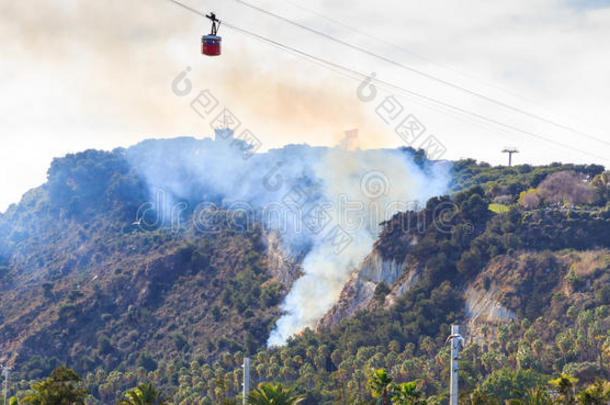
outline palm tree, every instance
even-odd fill
[[[550,384],[556,388],[562,399],[564,404],[571,404],[575,403],[574,396],[575,398],[575,386],[578,381],[578,379],[563,373],[562,373],[559,378],[549,381]]]
[[[410,382],[402,383],[395,387],[394,394],[392,398],[392,403],[399,405],[425,405],[426,401],[421,399],[423,393],[417,390],[417,383],[414,381]]]
[[[579,393],[577,396],[577,401],[579,405],[603,405],[607,404],[610,399],[610,382],[602,382],[598,379],[595,383]]]
[[[378,369],[373,371],[373,374],[369,380],[369,386],[371,390],[373,397],[375,398],[382,397],[382,405],[390,405],[389,396],[389,392],[391,391],[392,383],[393,379],[388,373],[386,369]]]
[[[154,387],[152,383],[141,383],[134,389],[128,392],[125,396],[125,398],[118,402],[118,405],[166,405],[169,403],[167,398],[166,398]]]
[[[305,395],[294,395],[293,393],[294,389],[286,388],[281,384],[262,383],[257,386],[257,388],[248,394],[248,404],[253,405],[296,405],[300,403],[305,399]]]
[[[83,385],[81,377],[72,370],[63,366],[61,366],[52,371],[51,376],[43,381],[32,384],[32,387],[28,395],[23,398],[22,403],[33,405],[61,404],[84,405],[88,389]]]
[[[520,394],[520,399],[512,399],[508,401],[509,404],[520,405],[552,405],[552,400],[547,392],[544,388],[538,387],[540,388],[536,388],[528,389],[524,394]]]
[[[495,399],[482,392],[478,391],[471,392],[463,392],[459,394],[459,405],[500,405],[498,400]]]

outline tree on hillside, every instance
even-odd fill
[[[610,171],[606,171],[601,173],[594,177],[591,182],[591,186],[594,187],[597,192],[598,193],[602,203],[610,201]]]
[[[595,191],[583,178],[570,171],[562,171],[550,175],[540,184],[539,188],[547,201],[561,203],[567,203],[573,205],[577,204],[590,203],[595,199]]]
[[[581,204],[590,204],[597,200],[597,192],[595,186],[586,182],[584,177],[571,171],[561,171],[549,175],[540,184],[537,188],[522,192],[519,199],[519,203],[524,207],[528,209],[536,208],[544,203],[549,204],[555,203],[560,204],[576,205]],[[598,179],[597,183],[601,182]]]
[[[563,373],[556,379],[548,381],[557,391],[563,404],[575,404],[575,386],[578,381],[579,380],[575,378]]]
[[[571,171],[564,171],[550,174],[540,185],[538,189],[543,199],[550,203],[561,203],[573,205],[593,203],[596,199],[596,193],[594,188],[586,182],[584,178]]]
[[[423,393],[417,389],[417,383],[414,381],[399,384],[395,387],[394,391],[394,395],[392,398],[392,403],[398,405],[425,405],[426,401],[422,399]]]
[[[84,405],[88,390],[82,383],[81,377],[72,370],[66,367],[62,366],[53,370],[50,377],[43,381],[33,384],[30,393],[22,399],[22,403],[34,405]]]
[[[481,386],[480,390],[491,397],[500,400],[506,400],[515,397],[515,393],[521,392],[528,387],[536,387],[543,383],[544,379],[538,374],[532,370],[513,370],[506,368],[502,368],[491,373],[485,380]]]
[[[134,389],[128,392],[125,396],[125,398],[119,401],[117,405],[165,405],[169,403],[168,399],[163,396],[153,385],[152,383],[141,383]]]
[[[459,405],[500,405],[499,401],[493,398],[482,392],[478,391],[472,392],[464,392],[459,395]]]
[[[507,402],[507,405],[552,405],[553,401],[545,389],[541,387],[536,388],[530,388],[526,390],[524,394],[519,395],[519,399],[512,399]]]
[[[533,209],[539,207],[542,201],[542,198],[540,194],[537,189],[532,188],[524,191],[520,194],[519,201],[520,205],[527,209]]]
[[[374,398],[382,397],[382,405],[390,405],[389,395],[392,387],[392,383],[393,379],[388,373],[386,369],[378,369],[373,371],[373,374],[369,380],[369,386],[371,390],[372,394]]]
[[[391,291],[388,285],[383,281],[378,284],[377,285],[374,291],[374,298],[377,303],[381,306],[384,304],[386,296],[391,292]]]
[[[296,405],[300,403],[305,399],[304,395],[293,395],[293,389],[285,388],[282,384],[260,383],[257,388],[248,394],[248,404],[253,405]]]
[[[459,207],[461,214],[467,222],[476,226],[484,224],[490,213],[488,207],[491,201],[487,197],[482,187],[478,186],[475,186],[466,191],[457,194],[454,201]]]
[[[579,393],[576,398],[579,405],[605,405],[609,403],[610,399],[610,383],[606,381],[604,383],[598,379],[595,383],[590,386]]]

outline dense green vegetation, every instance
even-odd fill
[[[606,405],[610,399],[610,382],[597,379],[577,392],[578,379],[564,373],[558,377],[547,381],[539,374],[528,370],[516,372],[502,371],[488,380],[480,390],[461,392],[458,403],[466,405],[501,405],[501,398],[509,398],[503,402],[508,405],[563,405],[567,404],[582,405]],[[83,385],[80,377],[72,370],[60,366],[52,372],[51,377],[41,383],[33,383],[27,394],[20,402],[16,397],[10,397],[10,405],[26,404],[43,405],[73,405],[89,403],[92,399]],[[436,397],[427,397],[425,393],[425,381],[421,380],[399,383],[395,383],[393,378],[386,369],[380,368],[371,371],[366,385],[373,400],[357,402],[363,404],[372,404],[379,402],[383,405],[421,405],[442,403],[443,399]],[[295,388],[286,388],[280,383],[262,382],[247,394],[247,403],[251,405],[296,405],[305,402],[308,395],[295,393]],[[124,398],[117,401],[115,405],[165,405],[171,402],[151,383],[140,383],[137,387],[127,392]],[[224,397],[217,402],[223,405],[236,405],[241,403],[238,397],[228,398]]]
[[[536,403],[527,398],[557,395],[556,403],[599,403],[586,399],[608,390],[600,381],[609,378],[610,350],[610,176],[598,165],[566,165],[494,167],[469,160],[454,162],[452,194],[431,199],[421,212],[402,212],[385,222],[375,248],[385,259],[416,264],[418,279],[405,293],[389,301],[393,285],[377,283],[372,306],[324,330],[305,330],[282,348],[265,348],[268,333],[281,312],[279,306],[293,279],[272,273],[264,226],[235,227],[233,223],[219,222],[213,236],[185,222],[179,233],[158,225],[144,229],[132,223],[139,206],[148,200],[146,186],[125,161],[122,149],[109,153],[90,151],[54,161],[47,185],[32,191],[0,217],[0,289],[4,297],[0,307],[0,345],[15,369],[12,390],[22,403],[48,403],[38,397],[47,385],[68,391],[90,403],[147,403],[145,398],[176,404],[231,404],[239,397],[243,357],[251,357],[253,385],[252,404],[274,395],[300,404],[418,403],[447,403],[449,353],[445,341],[452,323],[469,324],[465,292],[470,286],[490,295],[514,317],[473,324],[461,364],[460,385],[467,394],[462,403]],[[549,175],[561,180],[578,179],[587,198],[575,201]],[[526,194],[539,196],[534,205],[522,203]],[[79,374],[56,368],[64,364]]]

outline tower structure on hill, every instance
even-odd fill
[[[514,147],[507,147],[502,150],[503,153],[508,153],[509,158],[508,162],[508,166],[511,167],[512,165],[512,155],[516,153],[519,153],[518,149]]]

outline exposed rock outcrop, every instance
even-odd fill
[[[375,289],[379,283],[384,282],[390,287],[391,291],[386,298],[386,306],[390,306],[395,298],[403,294],[413,285],[417,278],[417,264],[410,261],[400,262],[393,260],[384,260],[382,256],[377,250],[373,250],[364,260],[359,268],[354,271],[350,279],[345,285],[337,302],[316,325],[316,329],[320,329],[332,327],[344,318],[349,318],[359,311],[371,308],[374,304],[374,295]]]
[[[496,301],[498,290],[494,289],[486,290],[471,285],[467,287],[465,294],[465,308],[467,320],[466,325],[466,338],[468,342],[484,343],[482,341],[496,335],[496,326],[516,319],[516,314],[503,306]],[[482,327],[487,325],[490,331],[484,333]]]
[[[283,249],[280,237],[276,232],[269,232],[264,235],[266,247],[267,261],[267,269],[272,277],[283,285],[284,287],[289,288],[295,280],[299,277],[300,265],[302,258],[302,254],[294,256],[287,252]]]
[[[409,258],[408,256],[403,267],[406,271],[395,281],[391,288],[390,294],[386,295],[384,306],[387,310],[394,304],[397,298],[405,294],[419,279],[418,275],[419,271],[418,264]]]

